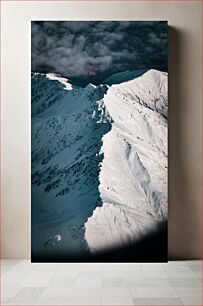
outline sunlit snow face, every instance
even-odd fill
[[[149,69],[153,68],[158,70],[167,71],[167,22],[129,22],[123,21],[119,22],[105,21],[66,22],[50,21],[32,22],[32,71],[46,73],[50,72],[59,74],[65,77],[70,78],[82,83],[86,84],[90,82],[99,83],[103,79],[114,73],[121,71],[143,69]]]

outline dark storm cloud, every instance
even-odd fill
[[[54,72],[73,79],[93,79],[98,80],[113,73],[120,71],[153,68],[161,70],[167,70],[167,22],[130,22],[126,21],[116,22],[109,21],[101,22],[88,21],[72,22],[63,22],[53,21],[37,22],[32,22],[32,71],[39,72]]]

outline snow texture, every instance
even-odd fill
[[[133,73],[136,77],[132,79],[132,73],[127,72],[117,76],[113,75],[111,81],[112,86],[107,85],[107,81],[98,86],[90,84],[83,88],[72,85],[65,79],[53,74],[46,74],[32,73],[32,254],[36,255],[73,254],[92,254],[118,246],[122,246],[138,240],[157,227],[159,222],[167,219],[167,74],[154,70],[150,70],[145,73]],[[119,80],[123,80],[123,75],[126,82],[116,84]]]
[[[33,256],[64,254],[80,254],[89,252],[84,237],[84,224],[97,206],[102,205],[98,188],[98,176],[100,169],[100,163],[103,157],[100,153],[102,136],[109,131],[111,127],[109,119],[100,102],[108,88],[107,85],[95,86],[90,84],[83,88],[73,86],[67,90],[67,86],[62,82],[60,77],[55,76],[50,79],[50,75],[36,74],[32,74],[32,252]]]
[[[102,138],[103,144],[101,150],[104,154],[104,158],[101,164],[101,169],[99,177],[99,190],[103,205],[102,207],[97,207],[92,215],[85,224],[85,237],[91,252],[98,252],[115,247],[129,244],[138,240],[157,227],[158,223],[167,219],[167,74],[159,71],[151,70],[136,79],[118,85],[114,85],[108,90],[103,99],[104,104],[113,121],[111,130]]]

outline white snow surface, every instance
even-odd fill
[[[161,72],[154,70],[150,70],[141,76],[129,81],[120,84],[112,85],[108,90],[101,102],[106,111],[112,119],[112,127],[110,131],[103,136],[101,151],[104,155],[99,176],[99,190],[103,205],[96,208],[85,224],[85,238],[92,253],[100,252],[114,247],[121,246],[137,241],[148,233],[156,229],[160,222],[167,220],[167,130],[167,111],[168,107],[167,90],[167,73]]]
[[[50,73],[46,74],[46,75],[48,79],[58,81],[64,85],[66,90],[72,90],[72,86],[69,82],[68,84],[68,79],[62,77],[57,75],[58,74],[51,73]]]

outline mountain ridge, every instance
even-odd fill
[[[117,235],[119,227],[115,226],[115,235],[111,236],[104,231],[104,237],[111,237],[111,246],[120,245],[119,239],[132,242],[156,227],[156,223],[167,218],[167,191],[156,186],[164,179],[164,186],[167,185],[167,174],[155,159],[160,158],[160,162],[167,164],[166,132],[167,128],[167,74],[152,69],[142,75],[132,80],[110,86],[105,84],[96,85],[90,84],[83,88],[71,84],[60,76],[41,74],[34,74],[32,78],[32,237],[32,254],[57,254],[61,253],[74,254],[78,253],[85,254],[97,252],[105,249],[108,245],[108,239],[98,239],[98,232],[102,232],[101,224],[109,225],[116,216],[120,215],[117,221],[121,230],[123,225],[123,233]],[[113,174],[109,170],[109,166],[116,168],[122,173],[120,166],[124,161],[126,166],[125,180],[137,180],[136,187],[131,185],[132,196],[124,194],[131,199],[124,210],[123,191],[119,191],[120,201],[116,195],[116,189],[122,180],[119,173],[116,173],[117,182],[109,180]],[[147,202],[155,208],[157,202],[163,206],[163,211],[159,211],[159,218],[148,217],[154,210],[150,210],[144,215],[139,205],[135,210],[132,204],[134,195],[142,198],[143,203]],[[133,209],[133,216],[142,217],[142,221],[146,226],[136,225],[130,215]],[[153,157],[153,172],[148,160]],[[120,152],[117,156],[116,150],[111,151],[112,145]],[[154,131],[158,127],[160,138]],[[142,231],[142,235],[138,235],[138,226]],[[128,178],[129,169],[133,170]],[[110,161],[107,156],[113,156]],[[115,188],[110,191],[106,188]],[[134,188],[140,192],[135,193]],[[96,229],[91,225],[95,223]],[[107,210],[109,215],[105,217]]]
[[[154,70],[150,70],[143,75],[130,81],[116,85],[112,85],[104,96],[104,103],[107,110],[112,119],[112,127],[110,131],[103,136],[103,144],[101,149],[104,153],[104,158],[101,164],[101,169],[99,177],[99,188],[103,205],[96,208],[92,215],[85,224],[85,237],[92,252],[95,253],[134,242],[139,240],[145,235],[156,229],[159,223],[167,220],[167,75],[161,72]]]

